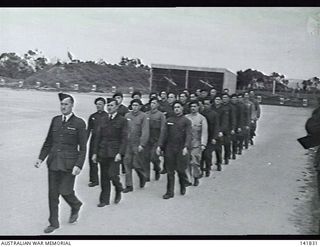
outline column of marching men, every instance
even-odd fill
[[[167,174],[167,189],[162,198],[167,199],[174,197],[175,172],[178,174],[181,195],[185,195],[188,185],[198,186],[200,179],[204,176],[209,177],[213,169],[212,154],[215,153],[215,163],[217,171],[222,171],[222,165],[228,165],[231,159],[235,160],[237,155],[242,155],[243,148],[248,149],[249,145],[253,145],[257,121],[260,116],[260,107],[253,91],[229,95],[227,88],[219,95],[215,89],[208,91],[203,89],[191,94],[186,90],[177,95],[172,92],[163,91],[150,93],[148,103],[142,104],[142,94],[138,91],[132,92],[130,105],[127,107],[122,104],[123,96],[120,92],[115,93],[111,99],[97,98],[95,102],[98,111],[91,115],[88,121],[88,133],[92,132],[90,146],[94,151],[89,151],[90,177],[89,187],[100,185],[98,181],[92,178],[98,178],[97,163],[100,163],[101,171],[101,186],[102,190],[98,207],[103,207],[110,204],[110,180],[116,187],[115,204],[121,200],[121,193],[128,193],[134,191],[133,182],[133,169],[139,178],[139,185],[142,189],[151,178],[150,166],[153,166],[155,180],[159,180],[161,174]],[[119,145],[118,150],[108,155],[113,159],[118,151],[119,157],[115,163],[115,168],[111,165],[103,162],[105,152],[109,149],[116,149]],[[113,176],[119,177],[120,165],[125,176],[125,188],[112,180]],[[107,115],[118,115],[124,123],[120,134],[119,129],[121,125]],[[102,104],[107,104],[107,112],[100,108]],[[162,169],[160,159],[161,155],[163,158]]]
[[[80,173],[84,162],[86,149],[85,141],[89,141],[89,150],[88,154],[89,166],[89,187],[101,186],[98,207],[104,207],[110,204],[111,184],[115,187],[115,194],[114,203],[119,203],[123,193],[129,193],[134,191],[134,173],[139,177],[139,187],[143,188],[153,177],[157,182],[162,174],[167,177],[167,187],[162,199],[169,199],[174,197],[175,173],[179,176],[180,194],[184,195],[188,186],[198,186],[202,177],[209,177],[213,171],[222,171],[222,167],[229,164],[230,160],[235,160],[243,151],[253,144],[258,120],[260,116],[260,107],[253,91],[229,95],[228,89],[224,89],[222,93],[218,93],[214,88],[209,91],[200,89],[190,93],[187,89],[178,94],[164,91],[150,93],[147,105],[142,103],[142,94],[138,91],[132,92],[130,105],[127,107],[122,104],[123,96],[121,92],[115,93],[112,98],[97,97],[94,101],[97,111],[89,117],[86,130],[84,121],[74,115],[72,111],[74,99],[71,95],[59,93],[62,116],[57,116],[53,119],[46,139],[36,163],[37,168],[48,155],[47,163],[49,174],[49,208],[50,212],[49,225],[44,232],[49,234],[59,227],[58,214],[59,194],[63,197],[71,207],[70,224],[77,221],[82,204],[76,196],[73,189],[76,175]],[[120,171],[125,175],[125,186],[120,182]],[[154,175],[150,171],[152,166]],[[100,179],[98,176],[100,166]]]

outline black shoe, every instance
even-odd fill
[[[208,177],[210,176],[210,171],[206,171],[205,176]]]
[[[160,173],[161,172],[157,171],[155,173],[155,179],[156,181],[160,179]]]
[[[104,207],[108,205],[109,205],[109,203],[101,202],[96,206],[99,207]]]
[[[200,177],[203,177],[204,175],[204,171],[202,170],[201,169]]]
[[[121,201],[121,192],[120,191],[118,192],[117,190],[115,197],[114,203],[117,204]]]
[[[44,233],[51,233],[55,231],[55,230],[59,228],[59,226],[53,226],[51,225],[49,226],[44,229]]]
[[[232,156],[233,161],[234,160],[236,159],[236,155],[234,153]]]
[[[69,219],[69,223],[71,223],[71,224],[76,222],[78,220],[80,208],[81,208],[82,204],[83,203],[79,202],[79,206],[76,208],[72,208],[71,210],[71,214]]]
[[[167,194],[163,195],[163,199],[169,199],[174,197],[174,195],[170,193],[165,193]]]
[[[195,178],[194,180],[194,184],[192,185],[197,186],[199,185],[199,178]]]
[[[159,173],[162,174],[166,174],[167,173],[166,169],[164,169]]]
[[[78,220],[80,208],[78,210],[74,210],[71,214],[69,219],[69,223],[71,223],[71,224],[76,222]]]
[[[145,180],[146,182],[150,182],[150,178],[146,178]]]
[[[222,169],[221,164],[219,162],[217,165],[217,171],[221,171]]]
[[[229,163],[229,159],[225,159],[225,165],[228,165]]]
[[[250,139],[250,144],[253,145],[254,145],[253,140],[254,139]]]
[[[240,149],[238,152],[238,155],[242,155],[242,151]]]
[[[145,177],[141,177],[140,180],[140,188],[144,188],[147,180]]]
[[[192,183],[188,181],[187,183],[186,181],[185,187],[191,186],[192,184]]]
[[[132,192],[133,191],[133,187],[132,186],[128,186],[123,190],[123,194],[124,193]]]
[[[181,186],[180,189],[180,191],[181,195],[185,195],[186,191],[186,187],[185,186]]]
[[[99,185],[99,183],[97,182],[91,182],[87,185],[90,187],[94,187]]]

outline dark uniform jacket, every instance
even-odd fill
[[[71,171],[75,165],[82,169],[85,160],[86,152],[86,146],[87,138],[86,125],[84,121],[73,114],[70,118],[66,123],[62,123],[62,116],[60,115],[53,118],[45,141],[41,150],[39,157],[39,159],[44,160],[48,155],[47,164],[49,169],[54,170]]]
[[[231,105],[233,108],[234,109],[235,123],[236,128],[243,128],[243,117],[244,105],[241,103],[239,102],[235,104],[231,103]]]
[[[244,102],[243,105],[244,106],[243,111],[243,125],[246,126],[250,126],[250,125],[252,118],[252,113],[253,103],[249,101],[248,102]]]
[[[90,115],[89,120],[88,118],[87,136],[88,140],[89,139],[91,133],[90,147],[93,148],[94,142],[96,135],[97,130],[100,124],[103,119],[108,117],[108,114],[104,111],[100,111],[102,112],[96,112]]]
[[[172,111],[172,107],[169,103],[168,101],[161,101],[163,100],[159,101],[159,111],[163,112],[166,116],[167,114],[167,113]]]
[[[183,114],[185,115],[190,113],[191,112],[190,109],[189,105],[189,101],[186,101],[183,105]]]
[[[232,110],[231,106],[228,104],[222,104],[219,108],[215,107],[214,110],[215,111],[216,111],[219,117],[220,131],[224,133],[225,134],[229,133],[230,131],[235,129],[235,120],[234,113]]]
[[[174,116],[175,116],[174,109],[173,108],[173,104],[169,104],[166,112],[164,112],[164,113],[167,119],[168,118]]]
[[[162,149],[173,151],[180,151],[185,147],[187,147],[189,151],[191,148],[192,131],[191,128],[191,121],[188,119],[183,115],[179,116],[173,116],[168,118],[162,135],[161,134],[159,145]]]
[[[124,156],[125,152],[127,139],[127,122],[125,118],[118,113],[113,119],[106,118],[97,129],[97,136],[95,140],[93,153],[98,155],[98,158],[113,158],[119,153]]]
[[[250,100],[253,104],[253,109],[252,109],[254,116],[255,119],[259,119],[260,117],[261,112],[260,105],[257,99],[255,98],[250,98]]]
[[[202,111],[201,114],[206,117],[208,125],[208,141],[210,144],[212,139],[216,139],[218,135],[219,129],[219,117],[217,113],[215,111],[211,110],[206,110],[206,109]]]
[[[117,111],[118,113],[119,114],[124,117],[126,113],[130,112],[129,111],[127,107],[122,104],[120,105],[119,106]]]

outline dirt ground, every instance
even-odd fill
[[[209,235],[304,234],[318,234],[318,201],[315,180],[315,173],[312,162],[312,152],[307,153],[295,139],[305,135],[304,124],[311,113],[311,109],[263,105],[255,143],[239,157],[223,168],[222,172],[213,171],[213,176],[201,179],[198,187],[188,187],[186,196],[179,195],[179,188],[176,183],[176,197],[169,200],[162,200],[166,187],[166,177],[162,176],[158,182],[153,180],[143,189],[138,188],[136,175],[134,175],[135,191],[124,195],[119,205],[112,204],[103,208],[97,208],[100,187],[88,188],[88,165],[87,160],[82,172],[78,177],[76,183],[76,193],[84,203],[78,223],[73,225],[67,223],[70,211],[65,202],[61,198],[60,211],[60,228],[52,234],[59,235]],[[57,93],[22,90],[18,91],[0,88],[0,162],[1,166],[0,181],[1,185],[0,222],[0,235],[42,235],[47,224],[48,212],[47,189],[47,170],[45,164],[39,169],[33,167],[47,132],[52,117],[60,113]],[[95,110],[93,102],[98,94],[76,94],[75,113],[86,120]],[[120,180],[125,181],[122,174]]]

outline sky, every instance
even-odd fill
[[[220,68],[226,68],[235,73],[240,70],[245,70],[249,68],[258,70],[268,75],[273,72],[277,72],[290,79],[308,79],[315,76],[320,77],[320,8],[314,7],[272,7],[252,7],[248,8],[234,7],[189,7],[185,8],[0,8],[0,53],[9,52],[15,52],[22,55],[31,49],[39,49],[47,58],[59,58],[64,61],[68,61],[67,54],[68,49],[78,59],[82,61],[92,61],[102,59],[109,63],[118,63],[122,56],[133,58],[140,58],[144,64],[150,65],[154,63]]]

